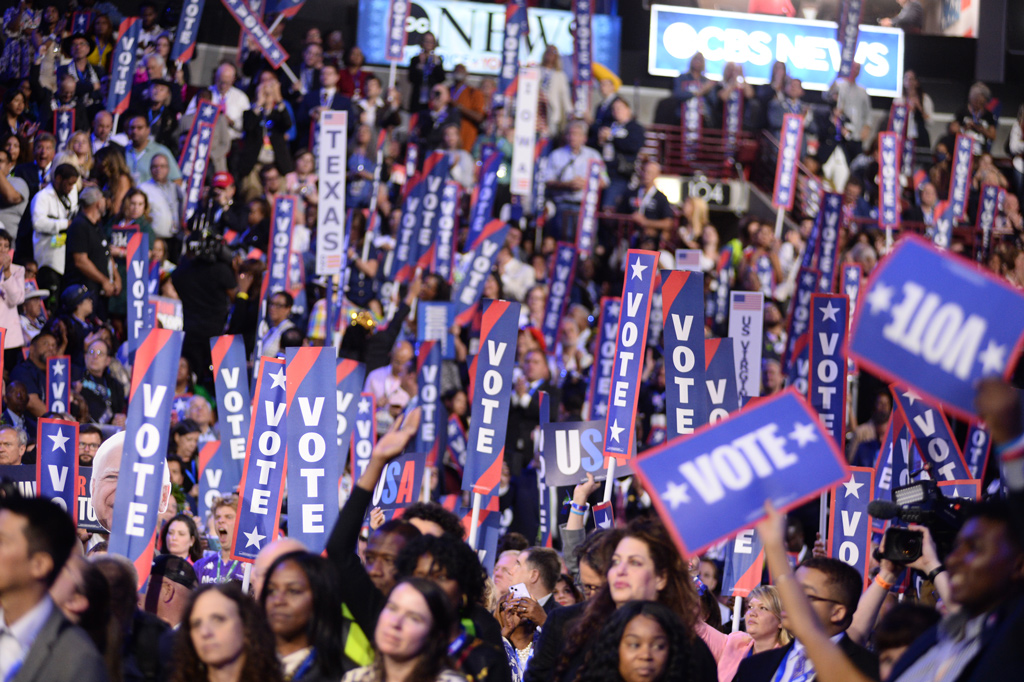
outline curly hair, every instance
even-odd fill
[[[418,576],[423,577],[438,576],[456,581],[462,594],[461,606],[464,616],[481,599],[487,576],[474,551],[460,539],[447,534],[441,537],[425,535],[409,540],[399,553],[396,559],[397,574],[402,578],[414,576],[420,557],[429,557],[431,561],[430,576]]]
[[[330,679],[338,679],[344,674],[342,657],[343,649],[337,645],[343,640],[342,635],[343,626],[341,610],[337,607],[342,601],[336,576],[327,559],[321,556],[300,550],[284,554],[275,560],[267,570],[265,586],[259,598],[260,607],[265,614],[272,576],[278,567],[288,562],[294,563],[306,577],[313,597],[312,608],[306,628],[307,641],[316,650],[316,659],[323,677]]]
[[[167,547],[167,536],[171,524],[175,522],[182,522],[187,526],[192,540],[188,552],[188,557],[193,563],[204,555],[200,542],[200,534],[196,524],[192,517],[186,514],[178,514],[165,523],[160,531],[159,544],[162,553],[169,553]]]
[[[669,650],[665,668],[658,677],[663,680],[690,680],[690,653],[692,641],[686,635],[686,630],[679,618],[670,608],[658,602],[642,601],[632,601],[617,610],[600,632],[588,658],[577,679],[581,682],[622,682],[619,657],[620,643],[627,626],[637,617],[645,617],[656,621],[668,640]]]
[[[207,679],[207,666],[199,657],[192,640],[191,631],[191,621],[194,608],[199,599],[208,592],[215,591],[234,602],[238,609],[243,631],[243,655],[246,659],[238,679],[248,682],[283,682],[280,664],[277,658],[274,638],[258,605],[241,591],[240,587],[234,583],[204,585],[194,593],[183,616],[175,644],[174,659],[177,663],[170,682],[194,682]]]
[[[666,606],[678,616],[686,637],[693,639],[699,610],[699,601],[696,590],[688,572],[686,564],[661,521],[656,517],[643,517],[632,520],[621,538],[633,538],[646,544],[656,573],[666,578],[666,586],[658,592],[658,602]],[[599,628],[616,611],[616,605],[611,596],[609,585],[607,581],[589,601],[581,617],[576,620],[567,633],[566,644],[556,669],[556,679],[561,679],[570,666],[570,661],[583,650],[590,650]]]
[[[418,518],[430,522],[436,523],[445,534],[450,534],[459,539],[464,539],[465,529],[457,516],[436,502],[416,502],[406,508],[402,516],[403,520],[410,521]]]

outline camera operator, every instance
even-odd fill
[[[171,275],[172,282],[182,302],[184,316],[183,327],[185,334],[182,353],[188,360],[196,374],[198,383],[208,383],[211,379],[211,355],[209,339],[223,333],[227,319],[229,305],[234,298],[238,286],[230,252],[219,236],[204,231],[191,233],[186,244],[186,250],[181,262]]]

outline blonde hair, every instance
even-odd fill
[[[778,590],[774,585],[760,585],[752,590],[748,596],[747,600],[758,599],[771,614],[781,621],[782,619],[782,605]],[[780,627],[777,636],[777,641],[779,646],[785,646],[793,639],[791,633],[783,627]]]
[[[690,220],[690,226],[692,238],[696,240],[700,238],[703,232],[704,227],[710,223],[710,210],[707,201],[698,197],[690,197],[686,200],[690,202],[693,208]]]

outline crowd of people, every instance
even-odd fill
[[[110,529],[130,386],[126,227],[148,234],[157,295],[173,303],[160,324],[184,330],[158,535],[150,576],[140,592],[135,565],[108,552],[108,534],[74,529],[65,512],[4,487],[0,504],[0,680],[299,680],[487,682],[721,680],[791,682],[835,679],[968,680],[1014,669],[1024,551],[1019,533],[1019,424],[1006,386],[984,385],[978,399],[1005,465],[987,471],[1010,490],[1010,500],[979,504],[944,557],[923,529],[925,552],[908,567],[928,581],[895,595],[903,565],[876,559],[870,578],[826,554],[799,510],[783,522],[772,509],[759,528],[771,575],[744,600],[741,629],[730,628],[734,599],[723,591],[721,546],[700,557],[682,557],[639,481],[627,476],[614,486],[615,529],[595,531],[588,506],[601,498],[593,480],[565,490],[550,548],[540,514],[536,436],[545,392],[551,421],[586,419],[601,298],[620,295],[627,247],[659,251],[661,268],[675,269],[676,248],[698,249],[708,291],[706,336],[726,336],[727,319],[713,312],[718,288],[765,293],[762,396],[784,389],[787,314],[822,189],[843,193],[842,260],[858,263],[866,276],[889,249],[878,223],[877,119],[855,69],[813,104],[780,62],[769,84],[753,88],[733,64],[720,82],[708,79],[698,52],[651,123],[680,123],[680,112],[694,99],[705,129],[723,129],[727,101],[743,98],[743,131],[778,135],[785,113],[805,117],[799,201],[781,238],[756,214],[715,226],[707,202],[693,197],[674,207],[658,186],[660,160],[644,154],[647,133],[615,74],[595,63],[592,111],[575,118],[570,56],[550,45],[543,53],[537,133],[549,143],[536,168],[545,202],[525,207],[510,192],[514,117],[492,105],[498,83],[441,60],[434,35],[424,33],[409,67],[390,88],[340,32],[311,29],[298,46],[293,81],[268,63],[252,41],[205,79],[169,59],[176,16],[151,2],[140,3],[141,31],[129,110],[118,117],[104,109],[115,35],[122,16],[111,3],[79,0],[92,17],[88,30],[74,33],[68,14],[23,0],[3,12],[0,121],[0,325],[5,331],[0,466],[35,465],[37,420],[49,416],[79,421],[78,464],[92,468],[91,497],[99,524]],[[454,282],[428,270],[396,288],[385,274],[406,210],[403,189],[433,150],[448,155],[450,180],[459,188],[457,252],[462,255],[481,161],[490,148],[500,152],[493,214],[511,225],[483,286],[483,298],[522,302],[499,500],[502,538],[490,573],[466,542],[463,521],[437,501],[460,488],[463,462],[449,449],[431,472],[429,498],[387,522],[370,508],[373,486],[417,431],[417,303],[451,300]],[[363,362],[381,436],[363,473],[345,472],[343,505],[322,557],[285,535],[263,550],[250,569],[232,556],[238,498],[227,494],[199,515],[198,448],[219,437],[209,340],[221,334],[241,334],[251,363],[301,345],[338,345],[340,356]],[[1005,145],[1010,167],[993,158],[997,124],[986,85],[975,83],[945,134],[932,141],[934,105],[908,70],[902,100],[918,154],[902,195],[904,229],[930,234],[948,196],[955,135],[972,137],[974,160],[968,215],[973,226],[983,185],[1005,189],[989,244],[960,229],[950,247],[1024,288],[1024,235],[1019,199],[1024,181],[1024,109]],[[316,144],[319,118],[328,110],[350,112],[347,167],[348,267],[337,284],[313,275],[319,196]],[[552,345],[543,334],[558,242],[574,242],[591,162],[599,164],[601,217],[592,254],[579,260]],[[883,382],[861,371],[859,405],[849,413],[847,452],[850,463],[874,465],[893,406]],[[659,311],[654,310],[637,406],[636,441],[645,450],[664,433],[666,389]],[[197,212],[187,220],[181,161],[198,108],[207,101],[220,108]],[[456,355],[441,366],[442,407],[468,431],[470,370],[476,334],[472,324],[451,329]],[[275,198],[295,195],[298,218],[289,244],[290,286],[263,294]],[[67,413],[48,411],[47,360],[67,355],[72,365]],[[74,113],[74,128],[63,142],[53,134],[55,116]],[[341,286],[342,314],[329,317],[326,297]],[[764,142],[762,160],[773,169],[771,144]]]

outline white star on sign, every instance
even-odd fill
[[[845,493],[844,498],[852,495],[859,500],[859,489],[865,485],[864,483],[857,483],[853,477],[851,476],[850,480],[845,482],[842,484],[845,488]]]
[[[799,424],[801,423],[795,423],[793,431],[787,436],[792,440],[796,442],[799,447],[804,448],[808,443],[817,441],[818,437],[813,424],[809,423]]]
[[[358,406],[358,413],[363,414],[369,413],[370,407],[369,401],[365,397],[359,401]]]
[[[603,403],[599,403],[593,408],[596,414],[603,417],[607,415],[607,405]]]
[[[618,317],[620,310],[620,305],[619,301],[614,301],[609,305],[608,312],[610,316]]]
[[[53,364],[53,374],[59,376],[63,376],[64,368],[64,364],[58,361]]]
[[[278,203],[278,211],[282,214],[286,215],[290,213],[291,207],[291,202],[287,201],[282,201]]]
[[[260,548],[262,540],[267,536],[258,533],[258,529],[254,524],[252,532],[242,533],[246,538],[246,548],[253,546]]]
[[[828,300],[827,305],[818,309],[823,314],[822,321],[830,320],[836,322],[837,322],[836,315],[840,310],[840,308],[833,306],[831,300]]]
[[[1006,352],[1006,347],[998,344],[993,340],[990,339],[988,344],[984,350],[979,354],[979,360],[982,364],[982,373],[986,375],[993,373],[1000,373],[1004,370],[1006,362],[1005,356]]]
[[[880,283],[867,295],[867,302],[871,309],[871,315],[877,314],[881,311],[887,311],[890,309],[894,292],[893,288]]]
[[[643,271],[649,266],[642,265],[639,260],[634,261],[630,266],[632,270],[631,278],[642,278]]]
[[[279,368],[277,372],[269,375],[272,381],[272,385],[271,388],[278,388],[276,387],[285,388],[286,386],[285,375],[283,369]]]
[[[58,429],[57,435],[47,435],[52,441],[53,447],[53,451],[60,450],[66,452],[65,444],[70,438],[63,436],[62,431]]]
[[[692,501],[687,492],[688,484],[676,484],[670,481],[666,490],[661,495],[662,499],[669,504],[673,512],[680,504],[689,503]]]
[[[809,272],[804,274],[803,283],[806,286],[813,286],[815,282],[815,278],[813,274]]]
[[[611,435],[611,439],[617,442],[620,442],[620,438],[621,432],[625,430],[624,427],[619,427],[618,424],[617,419],[615,419],[610,427]]]
[[[561,254],[561,259],[567,263],[572,261],[574,256],[574,252],[570,249],[564,249]]]
[[[183,398],[178,398],[174,403],[174,411],[180,413],[184,413],[187,409],[188,405],[187,401]]]
[[[921,400],[921,396],[915,393],[912,389],[909,389],[901,394],[901,395],[909,401],[909,405],[913,405],[916,400]]]

